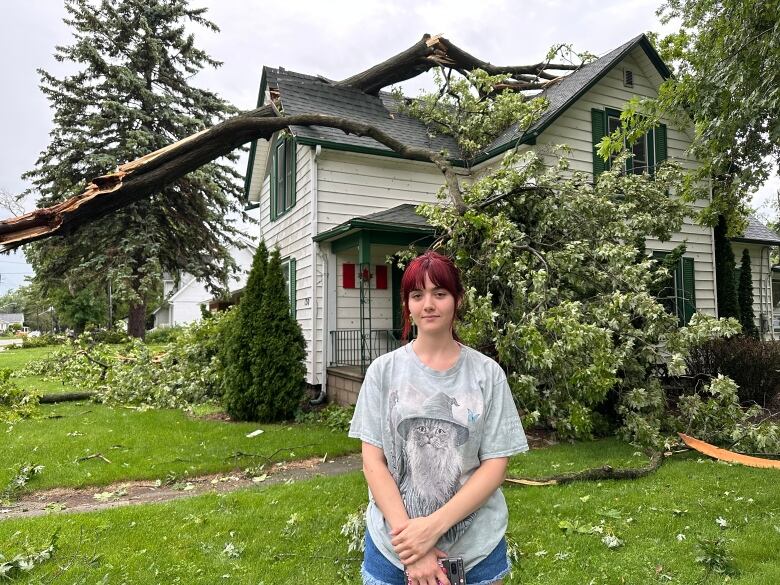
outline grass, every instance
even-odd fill
[[[142,411],[83,402],[41,406],[43,416],[56,418],[23,420],[11,427],[0,429],[3,445],[0,451],[0,490],[13,476],[21,463],[28,462],[43,465],[45,470],[28,484],[28,489],[39,490],[54,487],[79,487],[89,485],[102,485],[123,480],[164,478],[167,474],[194,475],[227,471],[261,464],[278,449],[273,461],[300,459],[328,454],[334,456],[359,451],[360,441],[347,438],[345,433],[335,433],[320,425],[269,425],[254,423],[227,423],[222,421],[195,419],[178,410],[152,410]],[[81,461],[77,459],[100,452],[111,464],[97,458]],[[259,428],[265,432],[250,439],[245,435]],[[239,452],[252,455],[233,456]]]
[[[695,560],[699,554],[697,537],[722,538],[739,574],[728,583],[759,585],[780,582],[780,504],[776,496],[777,472],[721,464],[684,454],[667,461],[656,474],[634,481],[589,482],[551,487],[503,489],[510,509],[509,533],[522,553],[508,584],[560,585],[678,583],[724,583],[724,578],[715,574],[704,580],[706,568]],[[51,533],[59,527],[61,548],[51,563],[37,568],[20,583],[124,582],[274,584],[301,582],[314,584],[359,583],[360,554],[347,552],[347,539],[338,532],[349,514],[357,511],[366,499],[365,483],[359,472],[333,478],[320,478],[292,484],[261,487],[225,495],[209,495],[173,502],[74,515],[55,514],[35,519],[0,522],[0,552],[8,557],[21,551],[25,541],[42,549]],[[581,451],[599,451],[600,443],[559,446],[554,461],[576,460]],[[565,533],[558,525],[562,521],[603,527],[604,534]],[[549,452],[541,450],[517,457],[513,464],[529,468],[550,458]],[[608,549],[600,539],[612,532],[625,543],[616,549]],[[718,517],[727,520],[725,529],[716,524]],[[599,461],[616,465],[619,460]]]
[[[47,346],[47,347],[5,350],[0,353],[0,368],[8,368],[12,370],[17,370],[22,368],[30,362],[34,360],[42,359],[61,346]],[[12,382],[21,387],[27,389],[34,389],[43,394],[52,394],[63,393],[72,391],[72,389],[64,385],[60,380],[54,379],[49,379],[42,376],[27,376],[18,378],[12,378]]]

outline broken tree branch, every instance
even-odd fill
[[[407,159],[432,162],[442,171],[453,204],[461,214],[466,210],[455,172],[443,155],[426,149],[407,146],[375,127],[344,118],[314,113],[285,117],[271,104],[242,114],[119,167],[115,172],[93,179],[84,193],[55,205],[0,222],[0,252],[53,235],[64,235],[79,226],[147,197],[171,182],[253,140],[268,139],[276,132],[291,125],[339,128],[346,133],[370,137]],[[549,71],[575,71],[579,66],[574,64],[542,62],[530,65],[510,66],[497,66],[473,56],[442,37],[426,35],[414,45],[387,60],[335,84],[351,87],[373,95],[383,88],[416,76],[434,67],[445,67],[465,73],[481,68],[491,75],[505,74],[511,81],[507,84],[516,90],[541,88],[559,77]],[[272,91],[272,100],[280,95]]]

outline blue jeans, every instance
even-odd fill
[[[370,537],[368,530],[366,530],[364,559],[361,571],[364,585],[406,585],[406,579],[403,571],[390,562],[378,549]],[[507,555],[506,542],[504,537],[488,556],[466,573],[466,585],[489,585],[501,579],[510,572],[510,563]]]

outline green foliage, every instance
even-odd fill
[[[739,330],[735,320],[717,320],[698,313],[682,328],[676,315],[665,308],[663,290],[671,275],[669,264],[652,259],[645,248],[645,239],[668,241],[692,212],[688,202],[691,192],[686,173],[671,161],[657,168],[654,176],[623,173],[626,152],[620,152],[610,170],[596,177],[570,170],[564,147],[548,151],[510,151],[499,164],[462,185],[462,197],[469,210],[461,215],[453,205],[423,204],[417,210],[443,235],[436,245],[452,257],[461,270],[467,290],[464,319],[458,330],[464,342],[492,355],[506,368],[509,383],[526,423],[543,423],[565,438],[584,438],[617,430],[630,440],[646,445],[660,446],[668,416],[665,391],[652,373],[663,363],[673,372],[681,367],[690,348],[708,338],[732,335]],[[460,103],[468,103],[471,84],[479,85],[480,73],[458,84],[451,81],[435,95],[422,98],[420,107],[408,110],[429,123],[442,115],[453,121],[470,113],[453,113]],[[493,110],[485,106],[482,117],[498,116],[496,124],[460,125],[453,129],[461,144],[484,145],[488,135],[514,118],[508,113],[515,107],[515,119],[533,120],[538,113],[528,102],[512,101]],[[682,247],[670,255],[674,260],[685,251]],[[638,116],[625,127],[637,128]],[[446,105],[437,96],[452,95]]]
[[[52,205],[81,192],[91,179],[113,171],[117,164],[128,162],[213,125],[238,111],[212,92],[191,85],[192,78],[202,70],[221,65],[197,46],[192,30],[219,31],[204,15],[206,9],[189,7],[187,0],[131,0],[119,3],[67,0],[65,4],[72,43],[56,47],[55,56],[71,73],[60,78],[41,70],[41,88],[55,111],[51,142],[25,177],[32,182],[40,206]],[[208,163],[145,199],[81,227],[67,237],[42,240],[27,247],[25,253],[34,268],[38,285],[63,293],[76,329],[96,316],[96,302],[106,305],[108,283],[112,284],[113,300],[129,309],[128,332],[142,337],[148,308],[160,297],[162,271],[177,273],[181,270],[207,281],[213,291],[224,288],[236,266],[228,248],[241,233],[231,216],[247,217],[243,209],[240,176],[231,165],[238,155],[229,155],[226,161]],[[100,290],[100,295],[82,292]]]
[[[765,421],[757,423],[753,421],[761,412],[761,408],[756,405],[744,410],[740,405],[736,385],[732,380],[721,375],[714,379],[699,393],[682,396],[678,402],[679,416],[677,426],[686,433],[705,441],[720,444],[726,444],[738,450],[753,452],[780,452],[780,426]]]
[[[65,343],[67,338],[63,335],[57,335],[49,333],[46,333],[35,337],[27,335],[23,337],[21,346],[11,346],[14,347],[19,347],[24,349],[60,345]]]
[[[225,341],[220,353],[225,369],[222,385],[223,405],[231,417],[237,420],[255,420],[257,416],[257,395],[260,391],[255,373],[256,365],[262,358],[264,351],[258,334],[261,329],[260,313],[265,287],[265,277],[268,261],[268,254],[265,243],[261,241],[255,254],[245,289],[238,307],[234,310],[235,314],[231,327],[225,329]]]
[[[140,339],[129,339],[122,345],[95,342],[90,333],[86,333],[71,341],[42,360],[30,363],[22,372],[27,375],[43,375],[60,378],[64,384],[77,390],[96,392],[96,400],[107,403],[163,408],[184,408],[219,399],[221,386],[222,366],[218,356],[223,324],[231,319],[228,311],[183,328],[175,340],[156,352]]]
[[[354,413],[355,406],[343,406],[331,404],[322,409],[305,412],[299,411],[295,417],[295,421],[299,423],[314,423],[323,424],[329,428],[332,432],[341,433],[347,433]]]
[[[731,243],[727,236],[726,216],[719,215],[717,225],[714,229],[714,237],[716,268],[716,276],[718,315],[722,317],[731,317],[739,319],[740,314],[737,291],[733,276],[735,272],[736,265]]]
[[[742,326],[742,331],[745,335],[755,339],[759,339],[759,332],[755,322],[755,318],[753,308],[753,285],[752,278],[751,261],[748,249],[745,248],[742,253],[740,276],[738,286],[739,319]]]
[[[12,580],[18,577],[28,574],[37,566],[51,559],[57,550],[57,545],[59,530],[56,530],[49,539],[48,544],[45,548],[38,550],[34,549],[28,545],[25,553],[21,553],[6,561],[4,556],[0,553],[0,580]]]
[[[673,67],[674,76],[662,84],[657,100],[651,100],[650,106],[663,113],[687,120],[696,129],[692,153],[702,164],[697,177],[713,179],[714,199],[707,214],[715,224],[717,214],[726,214],[731,235],[739,234],[744,226],[751,191],[762,184],[772,171],[780,151],[780,95],[776,90],[780,85],[780,3],[761,0],[667,0],[659,10],[662,23],[674,22],[674,32],[662,38],[658,42],[662,58]]]
[[[712,573],[729,577],[737,576],[739,572],[735,566],[733,556],[728,552],[726,539],[722,537],[709,538],[699,537],[695,561],[705,567],[705,579]]]
[[[164,327],[155,329],[149,332],[145,336],[145,341],[149,344],[169,343],[174,341],[182,334],[184,327],[179,325],[171,327]]]
[[[773,341],[763,341],[741,336],[737,336],[727,339],[719,339],[708,341],[694,348],[686,361],[687,372],[697,380],[704,378],[708,380],[722,374],[729,377],[739,386],[738,393],[741,404],[750,403],[767,408],[780,393],[780,344]]]
[[[19,420],[32,417],[36,415],[38,411],[39,396],[37,392],[19,388],[10,378],[12,371],[7,368],[0,368],[0,422],[13,423]]]
[[[17,471],[2,491],[0,491],[0,503],[11,502],[17,497],[19,493],[31,480],[35,476],[41,474],[44,468],[42,465],[33,464],[28,462],[20,465]]]

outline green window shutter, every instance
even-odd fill
[[[648,131],[647,138],[647,155],[648,159],[647,161],[649,173],[652,177],[655,173],[655,131],[652,129]]]
[[[597,153],[597,146],[604,137],[606,132],[605,111],[595,108],[591,110],[592,134],[593,156],[593,169],[594,181],[598,175],[606,170],[606,163],[602,157]]]
[[[286,177],[287,155],[287,140],[282,138],[277,144],[276,149],[276,179],[275,183],[276,185],[274,215],[274,220],[285,212],[285,191]]]
[[[684,300],[683,307],[683,323],[687,325],[696,310],[695,287],[695,280],[694,259],[689,257],[682,257],[682,283],[683,285],[682,296]]]
[[[296,141],[292,138],[288,138],[286,142],[285,187],[285,211],[294,206],[296,199],[296,175],[297,153],[297,148]]]
[[[276,178],[277,174],[276,170],[277,164],[277,148],[275,147],[272,152],[272,156],[270,178],[270,221],[274,221],[276,217]]]
[[[289,262],[289,272],[290,294],[290,299],[291,313],[294,319],[296,318],[297,310],[297,272],[296,259],[292,257]]]
[[[664,124],[660,124],[655,130],[655,158],[656,164],[660,164],[667,160],[667,126]]]

